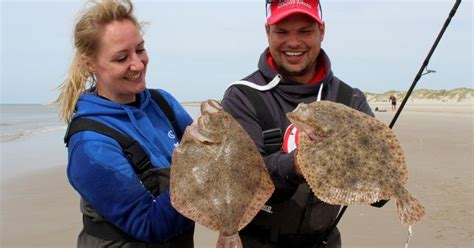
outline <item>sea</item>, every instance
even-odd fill
[[[66,170],[67,158],[67,149],[63,141],[63,138],[68,126],[59,119],[59,108],[51,105],[29,104],[0,104],[0,182],[2,183],[10,181],[21,175],[34,173],[35,171],[47,169],[53,167],[62,167]],[[193,119],[197,117],[200,111],[199,104],[195,103],[183,103],[183,105]]]
[[[12,142],[19,139],[23,139],[42,133],[50,132],[61,129],[66,129],[65,124],[60,121],[58,115],[58,108],[49,105],[29,104],[0,104],[0,126],[1,128],[0,143]]]
[[[29,104],[0,104],[0,126],[1,130],[0,139],[0,143],[6,143],[21,139],[25,139],[32,136],[39,134],[51,132],[62,129],[65,130],[66,126],[63,122],[59,120],[59,108],[51,105]],[[190,115],[195,119],[198,115],[199,111],[199,104],[194,104],[184,103],[183,105]]]

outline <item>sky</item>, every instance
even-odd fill
[[[135,2],[135,13],[140,21],[147,22],[144,38],[150,59],[146,80],[148,88],[161,88],[171,92],[179,101],[196,101],[221,98],[228,85],[250,74],[257,69],[258,58],[268,45],[264,29],[265,17],[264,0],[179,1],[139,0]],[[448,16],[455,1],[440,0],[436,1],[416,0],[378,0],[366,1],[344,0],[326,0],[322,2],[323,18],[326,24],[326,32],[322,47],[330,57],[332,69],[336,76],[352,86],[367,92],[380,93],[390,90],[408,90]],[[59,92],[57,88],[66,77],[73,53],[72,32],[75,20],[85,1],[60,0],[0,0],[1,92],[0,104],[14,104],[21,103],[48,104],[55,100]],[[415,88],[448,89],[463,87],[473,88],[473,0],[463,0],[432,57],[427,69],[437,71],[422,77]]]

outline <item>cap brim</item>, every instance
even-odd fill
[[[312,18],[321,25],[322,24],[323,24],[322,20],[316,15],[313,13],[305,10],[299,9],[293,9],[285,11],[283,13],[273,14],[267,19],[267,23],[270,25],[276,24],[277,23],[287,17],[294,14],[304,14],[311,17]]]

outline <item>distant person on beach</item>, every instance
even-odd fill
[[[234,83],[226,90],[222,102],[224,109],[234,116],[252,138],[263,156],[276,188],[271,198],[253,220],[240,233],[244,247],[265,247],[269,248],[286,247],[320,247],[325,242],[329,248],[341,247],[341,237],[337,228],[330,228],[339,212],[340,206],[325,204],[314,195],[305,181],[295,160],[298,143],[298,129],[286,118],[286,113],[293,111],[299,103],[311,103],[320,99],[342,103],[369,115],[374,116],[362,91],[351,87],[333,74],[329,57],[321,47],[325,32],[325,24],[321,17],[318,0],[297,1],[293,0],[271,1],[267,0],[267,17],[265,27],[269,47],[260,55],[257,70],[242,80]]]
[[[193,247],[194,223],[181,215],[172,207],[168,190],[169,170],[173,150],[178,143],[185,128],[192,123],[192,119],[176,99],[163,89],[147,89],[144,81],[149,60],[142,35],[141,26],[133,14],[133,6],[130,0],[103,0],[89,2],[90,6],[81,13],[74,30],[74,43],[75,51],[68,75],[61,87],[61,92],[56,102],[61,105],[60,116],[64,121],[72,123],[67,134],[68,144],[68,160],[67,175],[70,183],[81,196],[81,211],[83,215],[83,229],[78,236],[77,247]],[[104,125],[106,130],[111,129],[132,141],[129,147],[121,147],[122,140],[96,129],[97,123]],[[83,120],[90,120],[80,125]],[[172,114],[174,121],[169,118]]]
[[[394,95],[390,95],[389,99],[389,103],[390,102],[392,107],[392,111],[395,111],[396,109],[396,103],[397,105],[396,101],[396,97]]]

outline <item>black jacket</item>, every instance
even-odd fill
[[[270,225],[273,229],[277,228],[279,234],[294,233],[298,227],[310,190],[303,178],[297,175],[294,168],[293,153],[276,152],[271,154],[267,154],[263,143],[262,130],[257,119],[256,112],[252,104],[246,96],[236,86],[230,86],[225,92],[222,102],[222,107],[237,120],[253,139],[263,156],[267,167],[275,185],[275,192],[268,203],[272,208],[273,214],[261,211],[250,225],[261,225],[266,226]],[[327,74],[322,81],[316,84],[302,84],[283,78],[278,85],[270,90],[261,92],[264,101],[279,128],[284,132],[290,124],[285,113],[292,112],[300,102],[308,103],[316,101],[318,92],[321,85],[323,85],[321,100],[335,101],[339,86],[341,82],[331,71],[329,58],[322,49],[320,55],[325,62]],[[314,197],[309,204],[308,214],[301,231],[305,233],[312,233],[324,231],[334,220],[340,207],[327,204]],[[268,49],[261,55],[258,66],[258,70],[243,79],[259,85],[266,85],[278,74],[267,63]],[[354,87],[352,97],[349,105],[353,108],[368,114],[374,116],[362,91]]]

